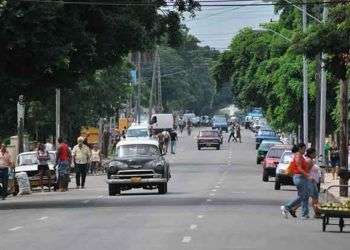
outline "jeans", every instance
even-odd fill
[[[86,164],[75,164],[76,178],[76,185],[79,186],[84,187],[85,183],[86,176],[87,172],[88,165]]]
[[[1,186],[2,184],[0,191],[0,195],[5,199],[8,194],[7,190],[8,188],[8,168],[2,168],[1,167],[0,172]]]
[[[171,144],[171,153],[174,154],[175,154],[176,141],[175,140],[173,141],[172,139]]]
[[[309,186],[310,186],[309,181],[307,178],[301,175],[294,175],[293,177],[293,181],[295,185],[297,188],[298,194],[297,198],[296,198],[288,203],[285,207],[288,211],[292,210],[293,208],[299,206],[301,203],[302,209],[302,216],[308,216],[309,214],[309,196],[310,191]]]
[[[229,136],[228,142],[230,142],[231,138],[233,138],[233,141],[236,142],[237,142],[237,140],[234,133],[232,131]]]

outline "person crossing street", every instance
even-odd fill
[[[171,154],[175,154],[176,141],[178,140],[177,133],[174,129],[173,130],[172,129],[170,133],[171,147]]]
[[[90,160],[91,154],[89,147],[84,144],[84,138],[80,136],[77,140],[78,144],[73,148],[72,155],[75,166],[76,176],[76,188],[79,189],[79,188],[83,189],[85,188],[85,184],[86,176],[88,169],[88,165]]]

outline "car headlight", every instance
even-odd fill
[[[277,173],[278,172],[280,174],[285,174],[286,172],[286,170],[282,169],[278,169]]]

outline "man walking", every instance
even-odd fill
[[[59,168],[57,169],[58,175],[58,181],[59,191],[64,192],[68,191],[68,185],[70,177],[69,176],[70,172],[71,158],[71,152],[68,146],[64,141],[62,137],[59,137],[57,140],[59,144],[57,148],[56,157],[56,166]]]
[[[0,194],[2,199],[4,201],[8,194],[8,182],[9,168],[12,167],[13,164],[11,160],[11,156],[7,149],[5,145],[0,143],[0,173],[1,185]]]
[[[72,152],[73,160],[75,164],[76,178],[76,187],[77,189],[82,188],[82,190],[85,186],[85,181],[88,168],[88,165],[90,158],[91,153],[89,147],[84,144],[84,138],[80,136],[77,140],[78,144],[74,147]]]
[[[171,147],[171,154],[175,154],[176,141],[178,140],[177,133],[174,129],[173,130],[172,129],[170,133]]]
[[[232,141],[237,142],[237,140],[235,136],[235,126],[232,124],[230,127],[230,133],[228,141],[229,143],[232,137],[233,139],[234,140]]]

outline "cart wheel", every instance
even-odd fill
[[[322,231],[325,232],[326,230],[326,223],[327,225],[326,220],[327,222],[326,216],[323,216],[322,225]]]
[[[339,220],[339,224],[340,232],[343,232],[344,224],[344,219],[341,217]]]

